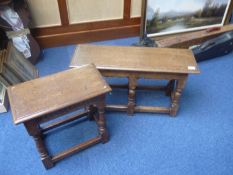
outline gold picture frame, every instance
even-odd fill
[[[213,27],[220,26],[224,25],[229,24],[229,19],[230,21],[231,14],[233,7],[233,1],[231,0],[224,0],[227,1],[227,6],[224,13],[224,18],[221,24],[222,25],[213,25],[202,27],[197,28],[188,30],[177,31],[169,32],[162,33],[162,36],[161,34],[151,35],[151,33],[148,33],[147,25],[148,19],[147,21],[148,11],[147,13],[148,6],[148,2],[152,1],[155,2],[152,0],[142,0],[142,18],[141,22],[140,39],[141,41],[145,39],[145,37],[153,39],[158,38],[174,35],[177,35],[185,33],[190,33],[196,31],[205,29]],[[177,2],[178,6],[180,4],[180,0],[178,4]],[[206,2],[209,1],[209,0],[206,0]],[[221,0],[217,0],[215,1],[219,1]],[[191,0],[194,1],[196,0]],[[210,0],[211,1],[213,0]]]

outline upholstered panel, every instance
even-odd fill
[[[67,0],[67,5],[69,17],[70,24],[81,23],[85,22],[102,21],[114,19],[121,19],[123,18],[124,0]]]
[[[140,17],[141,15],[141,10],[142,0],[131,0],[131,17]]]
[[[33,27],[39,28],[42,27],[56,26],[61,25],[61,22],[60,17],[58,4],[57,0],[27,0],[29,6],[33,21]]]

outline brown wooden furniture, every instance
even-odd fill
[[[128,77],[129,82],[127,86],[115,86],[118,87],[127,87],[129,91],[128,98],[128,105],[107,105],[106,108],[114,110],[127,111],[130,116],[135,112],[155,112],[168,113],[173,116],[176,115],[179,105],[179,100],[187,78],[189,73],[200,73],[194,57],[190,50],[182,49],[149,48],[131,47],[103,46],[79,45],[76,49],[71,62],[70,67],[79,67],[90,63],[94,63],[98,69],[99,69],[103,76],[110,77]],[[141,78],[152,79],[160,79],[171,80],[166,87],[143,87],[147,89],[154,89],[165,90],[167,95],[171,96],[171,104],[170,108],[160,107],[136,106],[135,99],[135,90],[142,87],[137,85],[137,80]]]
[[[55,74],[50,76],[30,81],[14,86],[8,88],[9,99],[11,105],[14,123],[17,124],[24,123],[25,126],[28,132],[34,139],[42,161],[46,169],[53,167],[54,163],[74,153],[82,150],[92,145],[102,142],[104,143],[108,141],[108,135],[105,124],[104,113],[104,107],[105,105],[104,100],[105,94],[111,90],[111,89],[102,78],[100,74],[92,64],[78,69],[74,69]],[[50,156],[43,141],[43,133],[62,125],[71,122],[87,115],[90,119],[94,118],[97,123],[99,132],[98,136],[58,154],[54,156]],[[68,119],[64,119],[48,125],[41,127],[41,124],[52,120],[68,113],[76,111],[81,108],[85,108],[89,106],[89,109],[74,116],[69,117]]]
[[[226,25],[224,26],[219,28],[219,30],[214,30],[210,32],[207,31],[209,30],[204,30],[186,33],[184,33],[173,35],[162,37],[157,37],[156,39],[156,43],[158,46],[159,47],[166,48],[164,47],[175,48],[188,48],[191,46],[200,44],[208,40],[216,37],[220,35],[226,33],[224,32],[229,32],[233,30],[233,25]]]
[[[123,11],[122,18],[116,19],[108,19],[101,21],[95,21],[85,22],[74,24],[70,23],[69,17],[67,0],[57,0],[57,5],[58,3],[61,25],[56,25],[51,24],[51,26],[38,27],[33,29],[32,32],[39,43],[41,47],[49,47],[60,46],[66,44],[73,44],[90,42],[102,40],[111,39],[121,38],[139,35],[140,29],[140,17],[131,16],[131,12],[132,0],[124,0]],[[102,9],[106,8],[104,5]]]

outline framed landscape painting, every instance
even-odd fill
[[[145,31],[148,37],[158,36],[179,33],[205,29],[213,27],[219,27],[224,25],[228,12],[232,0],[168,0],[170,1],[162,0],[146,0],[145,15]]]

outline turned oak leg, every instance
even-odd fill
[[[89,120],[93,120],[97,117],[94,116],[97,114],[97,107],[93,105],[90,105],[88,108],[88,116]]]
[[[127,111],[128,115],[133,115],[134,113],[136,102],[135,103],[135,98],[136,92],[135,92],[137,84],[137,79],[134,77],[129,77],[128,79],[129,83],[129,87],[128,98],[128,109]]]
[[[43,135],[40,127],[38,122],[35,120],[33,121],[29,121],[25,123],[24,124],[26,129],[30,136],[32,136],[36,144],[37,149],[40,155],[42,163],[43,163],[46,169],[52,168],[54,165],[52,160],[48,153],[48,152],[43,140]]]
[[[179,108],[179,102],[182,92],[183,88],[184,88],[187,77],[187,76],[181,79],[177,80],[176,87],[174,93],[172,95],[172,101],[170,113],[171,116],[175,116]]]
[[[103,95],[99,101],[97,108],[98,108],[98,117],[96,117],[98,127],[99,131],[99,133],[102,139],[102,143],[106,143],[109,139],[109,137],[108,132],[106,128],[105,115],[105,98]]]
[[[171,96],[172,93],[174,89],[175,84],[175,80],[170,80],[166,87],[166,91],[165,92],[166,96]]]

